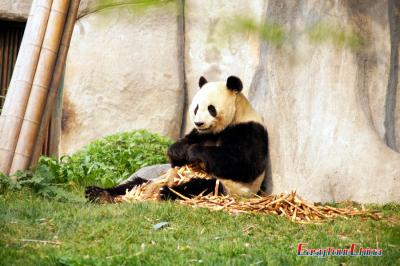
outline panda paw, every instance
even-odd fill
[[[168,186],[164,185],[166,186],[162,186],[159,191],[160,200],[175,200],[177,198],[176,194],[171,191]]]
[[[187,153],[189,154],[187,155],[189,164],[199,165],[199,164],[203,162],[201,154],[202,150],[200,145],[194,144],[190,146]]]
[[[169,147],[169,148],[167,152],[168,157],[172,167],[178,166],[180,167],[186,164],[187,164],[187,153],[186,155],[188,145],[178,142],[173,144]]]
[[[88,199],[89,202],[98,203],[112,203],[114,202],[113,197],[109,194],[107,190],[94,186],[90,186],[85,189],[85,198]]]

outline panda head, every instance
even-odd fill
[[[234,119],[236,111],[236,100],[243,87],[241,80],[235,76],[231,76],[224,82],[208,82],[204,77],[200,77],[199,84],[200,89],[196,94],[193,99],[189,109],[191,121],[196,129],[201,133],[211,133],[215,134],[220,132],[232,123]]]

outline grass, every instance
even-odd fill
[[[101,205],[88,204],[82,198],[81,202],[61,202],[41,197],[27,189],[16,191],[6,191],[0,195],[0,265],[199,265],[331,265],[400,265],[400,205],[367,206],[382,211],[384,218],[378,221],[363,218],[337,219],[319,225],[311,224],[296,224],[280,217],[256,215],[243,215],[231,216],[222,212],[214,212],[204,209],[194,209],[171,202],[157,203],[146,202],[135,204]],[[296,257],[296,247],[299,242],[308,243],[308,247],[345,247],[353,243],[359,243],[364,247],[378,247],[383,249],[383,257]],[[24,239],[59,241],[59,245],[22,241]],[[153,229],[153,225],[164,221],[169,222],[169,226],[158,230]]]

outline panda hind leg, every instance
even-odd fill
[[[207,179],[195,178],[186,183],[172,187],[164,186],[160,188],[160,200],[174,200],[180,198],[180,196],[173,192],[175,191],[180,194],[188,198],[192,198],[200,194],[206,195],[210,193],[215,193],[217,179]],[[224,194],[224,189],[220,182],[218,189],[219,194]]]
[[[126,191],[126,190],[130,190],[136,186],[140,185],[146,182],[148,182],[149,181],[140,177],[137,177],[132,180],[126,183],[109,188],[102,188],[95,186],[90,186],[85,189],[85,198],[87,198],[90,202],[103,203],[112,203],[114,202],[113,198],[119,195],[125,195]]]

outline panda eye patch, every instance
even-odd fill
[[[195,116],[196,115],[198,110],[199,106],[197,105],[194,111]]]
[[[217,116],[217,112],[214,106],[213,105],[209,105],[208,108],[208,110],[211,115],[211,116],[216,117]]]

